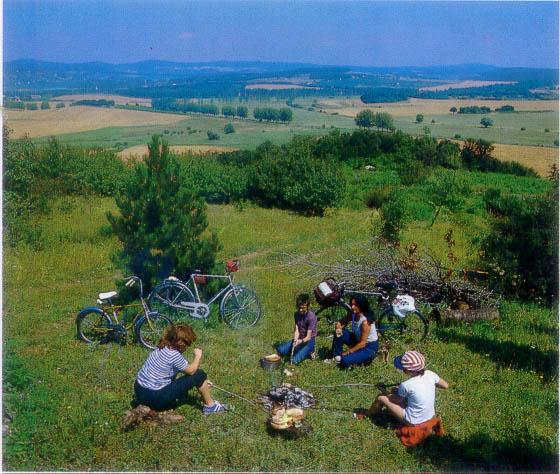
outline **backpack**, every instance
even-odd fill
[[[321,282],[314,290],[315,298],[317,302],[320,306],[325,307],[334,305],[341,296],[340,289],[337,283],[332,279],[326,279]]]

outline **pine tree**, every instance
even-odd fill
[[[154,135],[149,145],[149,155],[144,163],[137,164],[134,171],[116,196],[116,203],[120,211],[120,216],[114,216],[110,211],[106,214],[114,232],[122,244],[122,248],[112,257],[126,274],[135,274],[142,278],[146,292],[164,278],[172,274],[184,279],[192,269],[200,269],[204,272],[210,271],[214,265],[216,253],[220,246],[214,234],[203,236],[208,225],[205,202],[188,186],[184,172],[176,159],[169,155],[169,149],[166,141],[160,142],[158,135]]]

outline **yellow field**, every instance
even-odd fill
[[[523,146],[500,144],[494,144],[494,150],[491,155],[503,161],[515,161],[525,166],[532,168],[543,177],[547,177],[549,173],[552,164],[559,164],[559,152],[558,148],[541,147],[531,146]]]
[[[10,109],[3,109],[4,121],[13,132],[12,137],[19,138],[26,134],[31,138],[36,137],[55,135],[93,130],[113,126],[136,126],[175,123],[180,120],[187,120],[188,116],[109,108],[82,106],[67,107],[60,109],[54,109],[54,102],[48,110],[23,111]]]
[[[444,84],[440,84],[435,86],[425,87],[418,89],[421,91],[439,91],[452,89],[463,88],[481,87],[486,86],[497,84],[512,84],[515,82],[509,81],[486,81],[466,80],[466,81]]]
[[[490,107],[492,110],[505,104],[512,105],[516,111],[559,111],[559,101],[510,100],[506,101],[490,100],[467,100],[447,99],[443,100],[431,99],[416,99],[412,98],[408,101],[395,103],[378,103],[366,104],[362,103],[360,99],[356,98],[351,100],[347,99],[331,99],[321,100],[318,105],[327,112],[336,112],[341,115],[354,117],[362,110],[370,108],[375,112],[387,112],[396,117],[401,116],[415,116],[420,113],[426,115],[435,115],[448,114],[451,107],[457,108],[476,105]]]
[[[102,94],[77,94],[73,95],[67,95],[57,96],[52,102],[67,102],[69,103],[81,100],[103,100],[114,101],[116,105],[134,105],[137,103],[141,106],[147,106],[151,107],[152,103],[152,99],[127,97],[118,95]]]
[[[199,154],[206,154],[228,152],[236,150],[236,148],[206,145],[180,145],[178,146],[169,146],[170,150],[176,153],[192,152]],[[118,153],[120,157],[126,160],[134,156],[140,158],[148,155],[148,147],[143,145],[130,147]]]

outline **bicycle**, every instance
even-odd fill
[[[368,296],[376,296],[381,303],[382,308],[376,319],[376,329],[381,339],[387,338],[398,339],[403,345],[423,342],[428,334],[428,321],[416,307],[414,298],[409,295],[398,295],[392,298],[392,292],[397,289],[396,283],[378,283],[374,285],[381,290],[377,292],[371,292],[355,290],[346,290],[344,281],[340,283],[332,278],[322,281],[324,293],[320,289],[320,284],[315,291],[319,304],[322,298],[316,294],[323,295],[323,305],[316,313],[318,320],[325,318],[330,326],[344,317],[351,308],[344,298],[345,292],[351,294],[362,294]]]
[[[129,331],[134,328],[135,339],[148,349],[154,349],[165,331],[173,322],[166,316],[158,312],[151,312],[143,296],[143,288],[141,279],[135,276],[125,278],[127,287],[132,287],[135,283],[139,284],[140,303],[124,305],[114,305],[112,301],[117,295],[116,291],[100,293],[97,302],[99,306],[92,306],[82,309],[76,318],[77,332],[77,338],[89,343],[104,343],[112,341],[121,342],[125,340]],[[130,323],[126,323],[128,308],[140,308]],[[119,313],[123,314],[119,322]]]
[[[181,319],[186,316],[197,319],[201,319],[207,324],[210,314],[210,305],[221,299],[219,306],[221,317],[227,325],[234,329],[244,329],[254,326],[261,316],[261,306],[257,296],[253,291],[240,285],[235,285],[233,275],[241,267],[238,260],[225,262],[225,275],[202,274],[199,269],[192,272],[186,283],[175,277],[169,277],[153,289],[148,298],[150,308],[157,310],[165,308],[166,313]],[[209,278],[228,280],[224,288],[220,289],[205,302],[202,301],[198,286],[206,283]]]

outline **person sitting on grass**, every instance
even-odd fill
[[[419,351],[407,351],[393,360],[396,368],[401,370],[410,377],[398,386],[392,389],[390,394],[379,394],[368,411],[368,416],[373,416],[386,407],[389,413],[406,426],[416,426],[431,420],[435,415],[435,387],[446,389],[449,387],[448,383],[434,372],[425,369],[426,362],[424,357]]]
[[[294,314],[295,327],[293,337],[293,339],[277,346],[278,355],[282,356],[291,355],[293,350],[292,364],[298,364],[315,353],[315,338],[317,334],[317,317],[309,308],[310,300],[308,294],[299,294],[296,299],[296,306],[297,310]]]
[[[148,357],[137,376],[134,388],[136,397],[139,403],[147,406],[156,411],[167,410],[176,406],[177,400],[182,399],[192,387],[196,387],[204,402],[203,414],[217,413],[225,411],[225,407],[213,399],[210,393],[211,382],[207,378],[206,373],[199,369],[202,352],[199,348],[193,349],[194,359],[190,364],[183,355],[186,349],[196,341],[196,336],[191,326],[184,324],[177,324],[169,327],[155,349]],[[180,377],[176,377],[180,373],[185,373]]]
[[[352,310],[343,318],[335,323],[335,333],[332,346],[332,359],[324,359],[326,363],[334,361],[338,364],[341,369],[356,365],[369,364],[375,357],[379,348],[378,337],[374,317],[369,308],[369,301],[362,295],[357,295],[351,298],[351,306]],[[342,328],[351,322],[352,332]],[[348,346],[348,350],[343,351],[344,344]]]

